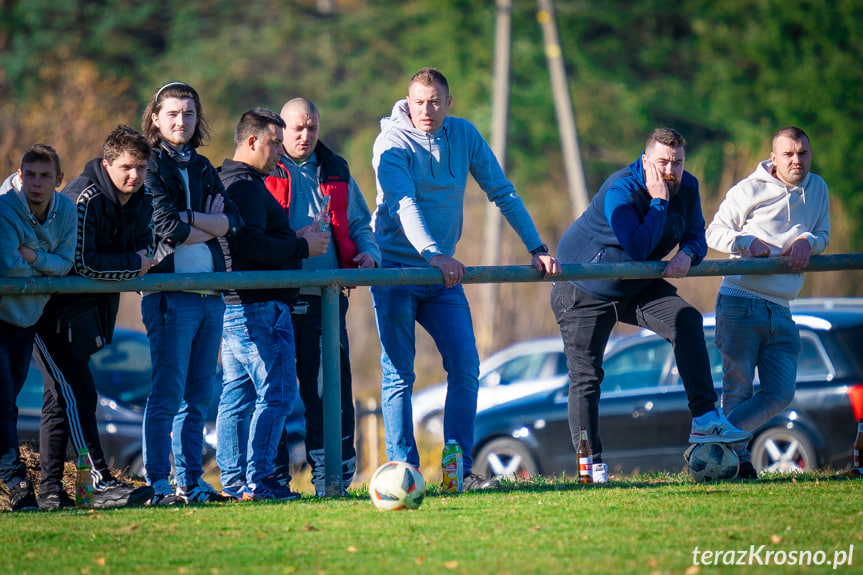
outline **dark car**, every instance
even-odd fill
[[[801,344],[795,399],[788,408],[754,431],[751,447],[754,467],[759,470],[790,471],[823,468],[841,469],[850,463],[858,418],[863,418],[863,365],[860,352],[863,347],[863,299],[801,299],[791,305],[800,332]],[[600,426],[603,444],[603,459],[611,470],[624,473],[682,469],[691,423],[687,398],[674,361],[671,345],[647,330],[619,341],[606,355],[600,405]],[[473,469],[478,473],[500,477],[528,477],[534,475],[577,474],[577,458],[571,442],[567,416],[568,383],[553,391],[536,394],[477,413]],[[716,392],[721,395],[721,356],[713,341],[715,321],[713,316],[705,316],[705,330]]]
[[[148,339],[145,333],[118,327],[115,331],[112,343],[92,355],[90,363],[99,397],[96,414],[102,444],[108,466],[122,470],[128,468],[132,473],[143,474],[142,443],[142,429],[144,408],[151,386],[151,362]],[[43,390],[43,379],[35,361],[31,361],[28,377],[16,401],[19,409],[18,427],[20,440],[38,442]],[[214,441],[214,424],[218,400],[211,402],[205,430],[205,462],[214,459],[214,450],[210,443]]]

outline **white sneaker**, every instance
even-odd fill
[[[715,443],[737,443],[747,441],[752,438],[752,434],[737,428],[728,421],[725,417],[720,416],[715,419],[711,420],[706,426],[702,427],[698,426],[693,419],[689,441],[692,444]]]

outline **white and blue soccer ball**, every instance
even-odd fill
[[[371,500],[376,507],[383,510],[417,509],[422,503],[425,492],[425,480],[417,468],[405,462],[398,462],[394,461],[385,463],[376,470],[369,483],[369,492]]]
[[[736,453],[725,443],[706,443],[697,445],[689,454],[688,462],[691,475],[697,483],[706,483],[733,479],[737,476],[739,468],[739,459]]]

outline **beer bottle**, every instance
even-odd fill
[[[592,483],[592,455],[588,440],[587,434],[585,426],[580,426],[580,438],[577,451],[579,477],[577,482],[587,484]]]
[[[856,470],[858,475],[863,474],[863,417],[858,422],[858,429],[856,438],[853,449],[853,466]]]

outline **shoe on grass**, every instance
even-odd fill
[[[728,421],[725,417],[719,416],[711,421],[703,427],[696,424],[695,420],[693,420],[689,440],[691,444],[716,443],[738,443],[747,441],[752,438],[752,434],[737,428]]]
[[[32,487],[26,479],[18,477],[12,480],[7,484],[10,500],[10,506],[12,511],[33,511],[40,510]]]
[[[229,500],[243,501],[243,493],[245,489],[245,484],[241,484],[237,486],[233,486],[223,487],[220,493]]]
[[[463,476],[462,485],[464,491],[493,490],[497,489],[501,486],[499,480],[492,478],[488,478],[472,473],[468,473]]]
[[[208,483],[203,478],[199,478],[197,484],[185,486],[178,486],[176,490],[176,496],[185,504],[223,502],[231,500],[217,491]]]
[[[114,480],[102,489],[94,493],[93,502],[93,507],[100,509],[108,509],[144,505],[151,501],[155,494],[155,489],[151,486],[147,486],[135,487],[131,485],[126,485]]]
[[[160,479],[151,485],[153,492],[147,504],[151,506],[165,506],[174,505],[182,502],[180,498],[175,493],[174,487],[170,483],[168,479]]]
[[[61,491],[54,493],[48,493],[44,494],[40,493],[37,502],[39,509],[45,511],[55,511],[61,509],[76,508],[76,501],[65,491]]]
[[[243,492],[243,500],[266,500],[268,499],[286,501],[299,499],[301,494],[291,491],[289,487],[283,486],[273,474],[256,483],[248,483]]]

